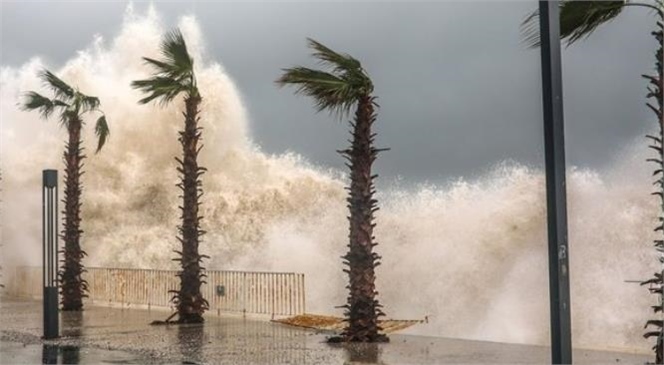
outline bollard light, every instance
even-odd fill
[[[43,299],[44,339],[50,339],[57,338],[59,334],[58,295],[58,231],[58,177],[57,170],[43,170],[43,183],[42,192],[43,214],[42,218],[43,224]]]

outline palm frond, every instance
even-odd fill
[[[56,97],[60,99],[69,100],[74,97],[75,91],[73,88],[49,71],[44,69],[39,76],[47,87],[49,87],[54,93]]]
[[[312,55],[325,65],[332,66],[336,72],[359,72],[361,69],[361,63],[350,55],[337,53],[319,42],[310,38],[307,38],[308,46],[314,50]]]
[[[35,92],[31,91],[25,95],[25,100],[21,106],[23,110],[28,111],[38,110],[42,118],[47,119],[53,111],[55,106],[52,100],[39,94]]]
[[[619,15],[624,8],[626,1],[567,1],[562,3],[560,15],[561,23],[561,38],[566,39],[570,45],[580,39],[586,37],[596,30],[599,26],[613,19]]]
[[[179,29],[174,30],[165,36],[161,46],[162,50],[163,60],[157,60],[145,57],[143,59],[147,64],[153,67],[156,71],[151,78],[133,81],[130,86],[150,95],[138,101],[142,104],[146,104],[156,99],[163,105],[171,101],[181,92],[187,92],[191,94],[197,93],[196,83],[194,75],[193,65],[193,61],[188,52],[185,41]]]
[[[83,113],[84,112],[91,111],[98,109],[100,105],[100,101],[99,98],[92,96],[88,96],[83,94],[79,94],[79,102],[82,108]]]
[[[132,81],[131,86],[134,88],[149,94],[148,96],[140,100],[139,103],[146,104],[156,99],[160,99],[160,104],[166,104],[171,101],[181,92],[187,90],[187,87],[180,82],[171,78],[159,76],[156,76],[149,79]]]
[[[60,107],[67,108],[70,106],[69,104],[57,99],[52,100],[54,106]]]
[[[292,85],[296,86],[296,94],[302,94],[312,97],[318,112],[326,109],[340,117],[348,113],[361,95],[368,95],[373,92],[373,84],[370,78],[363,68],[358,60],[347,54],[342,54],[334,51],[313,39],[307,38],[308,44],[314,51],[312,55],[318,59],[321,64],[332,68],[331,72],[327,72],[303,67],[296,67],[283,69],[284,73],[276,82],[279,86]]]
[[[98,138],[98,144],[96,152],[97,154],[101,150],[110,134],[110,131],[104,114],[98,118],[95,127],[95,133]]]
[[[80,118],[76,110],[72,108],[66,108],[60,115],[60,122],[62,126],[67,127],[68,127],[70,119]]]
[[[358,95],[357,90],[349,83],[345,80],[332,74],[325,72],[302,67],[293,67],[295,68],[284,69],[284,74],[276,81],[279,86],[296,85],[296,94],[303,94],[313,98],[318,112],[328,109],[333,113],[343,114],[348,112],[357,99]]]
[[[144,62],[156,69],[158,75],[165,76],[163,77],[179,78],[182,74],[187,73],[188,70],[184,70],[176,65],[175,65],[146,57],[143,57]]]
[[[569,45],[592,34],[599,26],[608,22],[618,16],[624,8],[627,3],[625,0],[611,1],[594,1],[566,0],[560,2],[560,33],[561,39],[565,39]],[[535,11],[525,18],[521,25],[524,42],[528,47],[537,47],[540,45],[539,12]]]
[[[179,74],[188,73],[193,73],[193,60],[190,56],[187,49],[186,43],[182,34],[179,29],[175,29],[167,34],[164,39],[161,46],[162,54],[165,58],[165,63],[177,68]]]

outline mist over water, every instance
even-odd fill
[[[393,187],[379,192],[376,235],[383,260],[377,271],[379,298],[390,318],[417,319],[429,316],[429,324],[414,327],[406,333],[538,344],[548,344],[548,276],[546,246],[544,172],[506,161],[473,181],[461,179],[442,186]],[[202,97],[203,144],[200,163],[210,170],[204,175],[203,226],[208,232],[201,246],[208,269],[304,271],[307,282],[307,309],[314,313],[341,314],[334,306],[344,304],[346,279],[339,257],[346,251],[347,235],[345,176],[339,172],[318,168],[296,154],[266,155],[254,145],[249,134],[246,110],[232,80],[219,63],[206,57],[203,35],[194,18],[183,17],[179,23],[196,63],[196,73]],[[83,247],[89,255],[84,263],[89,266],[175,269],[172,250],[179,247],[175,238],[179,203],[174,156],[181,154],[176,132],[182,127],[181,99],[165,107],[137,105],[140,94],[129,87],[130,81],[145,77],[149,71],[139,57],[159,57],[160,38],[171,27],[161,24],[155,11],[136,15],[129,8],[121,32],[112,40],[97,38],[55,72],[87,94],[99,96],[111,128],[111,137],[101,153],[94,155],[93,116],[87,122],[84,139],[88,154],[83,179]],[[644,288],[623,281],[646,279],[658,267],[651,244],[659,206],[651,196],[651,172],[644,161],[649,153],[640,139],[624,149],[606,171],[572,170],[568,181],[573,326],[575,346],[647,351],[650,344],[640,336],[654,298]],[[0,73],[1,146],[3,179],[2,236],[4,265],[40,264],[40,173],[46,167],[62,169],[61,156],[66,135],[56,120],[41,121],[36,113],[21,112],[17,105],[23,92],[42,89],[36,74],[46,65],[37,57],[19,68],[3,67]]]

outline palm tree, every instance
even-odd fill
[[[0,289],[5,287],[1,280],[2,280],[2,276],[3,268],[0,264]],[[2,249],[3,245],[3,243],[1,239],[2,235],[2,226],[0,223],[0,249]],[[0,186],[0,217],[1,219],[2,211],[2,203],[1,196],[2,190]],[[0,182],[2,182],[2,173],[0,169]],[[2,221],[0,218],[0,222]]]
[[[654,103],[649,102],[645,104],[656,114],[658,125],[658,134],[645,136],[651,141],[649,147],[656,151],[658,157],[647,160],[657,165],[654,175],[658,179],[654,182],[657,189],[653,194],[659,196],[661,207],[659,221],[655,231],[664,234],[664,139],[663,90],[662,81],[664,80],[662,67],[664,63],[662,59],[662,51],[664,12],[664,0],[654,0],[650,3],[624,0],[620,1],[573,1],[569,0],[560,2],[560,30],[561,38],[567,40],[568,46],[588,36],[601,25],[617,17],[626,7],[639,7],[649,9],[656,14],[656,29],[651,33],[657,41],[659,46],[655,53],[655,75],[642,75],[648,82],[648,90],[647,99],[654,99]],[[657,364],[664,364],[664,323],[661,316],[658,320],[647,320],[646,327],[654,326],[658,329],[644,333],[645,338],[656,337],[656,342],[653,348]],[[650,292],[657,295],[659,299],[658,305],[652,307],[655,313],[664,313],[663,279],[664,271],[654,274],[652,279],[643,282],[642,285],[649,285]],[[522,25],[526,41],[531,46],[539,46],[539,31],[537,21],[538,13],[534,12],[527,17]],[[654,245],[660,257],[660,262],[664,264],[664,236],[654,241]]]
[[[80,178],[83,173],[82,168],[82,162],[86,157],[82,152],[81,130],[83,125],[83,116],[87,113],[102,113],[96,122],[95,130],[98,140],[96,152],[101,150],[110,134],[105,115],[100,109],[100,102],[97,97],[85,95],[76,88],[72,87],[47,70],[43,70],[38,76],[52,92],[53,98],[46,97],[33,91],[27,93],[22,108],[27,111],[37,110],[45,120],[54,113],[58,113],[61,124],[67,129],[69,139],[66,145],[64,155],[65,168],[64,227],[62,234],[64,245],[64,258],[62,268],[58,275],[61,283],[62,305],[62,310],[69,311],[78,311],[83,309],[82,298],[87,297],[88,283],[81,277],[85,270],[81,262],[86,253],[81,249],[80,241],[83,231],[80,226],[81,195],[82,187]]]
[[[314,50],[312,55],[320,61],[321,65],[331,67],[331,72],[316,70],[303,67],[284,69],[284,73],[277,81],[279,86],[292,85],[296,86],[296,92],[313,97],[317,111],[327,110],[341,117],[348,115],[355,106],[355,121],[350,123],[352,138],[351,146],[344,150],[338,151],[349,163],[351,183],[347,200],[350,213],[349,251],[343,258],[348,268],[343,271],[349,275],[349,294],[346,305],[344,305],[347,324],[341,336],[330,340],[335,341],[350,341],[367,342],[388,341],[387,337],[382,333],[377,319],[384,314],[376,297],[375,282],[375,268],[379,263],[380,256],[374,252],[373,219],[377,201],[373,197],[375,190],[373,181],[378,175],[372,175],[372,165],[381,150],[373,147],[375,134],[370,130],[376,119],[375,109],[377,105],[373,93],[373,83],[359,61],[349,55],[337,53],[318,42],[308,38],[309,47]]]
[[[177,185],[182,191],[183,204],[180,208],[182,224],[178,228],[179,234],[178,239],[182,247],[182,251],[175,251],[179,256],[173,260],[180,262],[181,270],[178,274],[180,278],[180,289],[174,292],[173,301],[177,308],[178,323],[202,323],[204,313],[208,305],[201,292],[201,286],[204,282],[205,273],[201,263],[208,256],[199,254],[199,243],[204,232],[200,227],[199,200],[203,193],[200,177],[206,170],[198,165],[197,158],[202,147],[199,143],[202,128],[198,126],[199,118],[199,106],[202,100],[195,78],[193,60],[187,50],[185,41],[180,31],[176,29],[165,36],[161,46],[163,61],[144,57],[144,61],[155,69],[155,73],[150,79],[133,81],[131,86],[144,92],[149,95],[140,100],[139,104],[146,104],[157,99],[162,106],[172,102],[179,94],[184,94],[185,111],[184,129],[179,134],[179,141],[182,147],[182,158],[175,158],[179,165],[177,170],[180,174],[181,182]]]

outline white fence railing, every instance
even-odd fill
[[[305,313],[305,297],[304,274],[298,273],[226,271],[217,271],[207,270],[207,283],[202,286],[203,295],[208,301],[210,306],[209,311],[219,314],[223,312],[285,316],[297,315]],[[168,290],[178,290],[179,280],[176,276],[177,270],[167,270],[96,268],[87,268],[84,278],[89,284],[89,301],[130,306],[139,305],[162,307],[170,307],[172,294]],[[7,273],[7,293],[11,295],[38,298],[42,297],[42,269],[38,267],[17,267]]]

